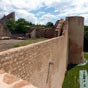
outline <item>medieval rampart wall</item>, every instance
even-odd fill
[[[68,42],[67,44],[68,34],[68,30],[64,30],[64,32],[62,36],[51,39],[37,43],[21,47],[12,49],[2,52],[0,52],[0,68],[4,69],[6,72],[16,75],[16,76],[26,80],[31,81],[31,83],[39,88],[61,88],[63,80],[64,80],[64,75],[66,70],[67,62],[67,54],[68,56],[67,51],[68,47],[67,46]]]

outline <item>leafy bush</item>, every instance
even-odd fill
[[[51,28],[54,27],[54,24],[51,22],[47,22],[49,23],[45,23],[47,24],[44,26],[49,27]]]
[[[6,25],[7,25],[7,26],[10,30],[12,33],[24,33],[24,34],[28,32],[29,30],[29,29],[33,28],[38,29],[36,28],[41,28],[41,29],[46,27],[51,28],[54,26],[52,22],[48,22],[46,25],[36,24],[36,25],[31,22],[29,22],[22,18],[21,18],[16,21],[12,19],[8,21]]]

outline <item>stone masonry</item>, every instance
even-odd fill
[[[15,20],[15,12],[11,12],[11,13],[5,16],[5,15],[0,19],[0,23],[6,24],[9,20]]]
[[[61,36],[62,35],[63,27],[65,20],[63,19],[59,20],[58,19],[56,23],[55,24],[55,34],[56,32],[55,36]]]
[[[69,17],[64,21],[63,26],[61,29],[62,35],[48,40],[25,46],[24,46],[17,48],[11,49],[6,51],[0,52],[0,69],[4,69],[6,72],[14,75],[19,78],[26,80],[30,82],[35,86],[39,88],[62,88],[63,81],[65,76],[65,73],[67,69],[67,65],[71,63],[72,64],[78,64],[84,61],[83,56],[83,25],[84,27],[83,23],[84,23],[83,17]],[[2,76],[0,76],[0,80],[2,80]],[[18,86],[17,88],[21,88],[21,87]],[[22,87],[22,88],[26,88],[26,87]],[[8,84],[7,87],[5,88],[8,88]],[[1,85],[3,86],[5,84]],[[28,87],[27,88],[31,88],[29,87]],[[2,88],[4,87],[0,87]]]
[[[83,17],[73,16],[72,17],[68,17],[66,18],[68,22],[68,29],[69,33],[68,31],[69,40],[68,38],[69,44],[69,55],[68,53],[69,57],[69,61],[68,59],[69,63],[73,64],[77,64],[82,63],[84,59],[82,58],[84,58],[83,55],[84,57],[83,52],[83,48],[84,36],[83,38],[84,34],[84,18]]]
[[[6,71],[0,70],[0,88],[38,88],[36,87],[35,87],[29,82],[25,80],[23,80],[19,78],[18,78],[15,76],[5,72]]]
[[[1,22],[0,24],[0,37],[6,36],[10,36],[10,32]]]
[[[10,20],[15,20],[15,13],[13,12],[9,14],[8,15],[3,17],[3,18],[0,19],[0,37],[7,36],[11,36],[11,34],[9,30],[6,25],[6,23]]]
[[[65,34],[65,35],[44,41],[37,43],[26,46],[21,47],[13,49],[8,50],[3,52],[0,52],[0,68],[5,70],[7,72],[15,75],[15,76],[28,81],[32,83],[34,85],[39,88],[59,88],[57,87],[61,88],[63,80],[64,80],[64,75],[66,70],[67,62],[67,38],[68,40],[67,36],[67,32],[68,33],[66,29],[65,32],[64,30]],[[60,52],[60,56],[59,54]],[[63,63],[63,67],[62,65]],[[62,52],[64,53],[61,53]]]

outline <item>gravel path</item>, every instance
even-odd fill
[[[19,42],[26,41],[24,40],[17,40],[12,39],[8,40],[0,40],[0,52],[3,51],[5,51],[6,50],[14,47],[14,44]]]

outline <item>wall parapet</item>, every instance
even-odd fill
[[[64,75],[66,70],[67,62],[66,63],[67,59],[67,36],[65,35],[58,37],[47,40],[33,44],[32,44],[25,46],[17,48],[7,50],[7,51],[0,52],[0,68],[5,70],[5,71],[14,75],[23,79],[31,82],[31,83],[39,88],[46,88],[48,87],[53,88],[57,88],[62,86],[63,78],[64,80]],[[53,65],[49,64],[52,63],[53,63]]]
[[[59,39],[64,37],[64,35],[57,37],[50,39],[49,39],[35,43],[30,44],[25,46],[21,46],[16,48],[12,48],[5,51],[0,52],[0,55],[4,54],[8,52],[9,53],[14,52],[18,50],[19,51],[22,49],[28,48],[41,44],[52,41],[53,40]]]

